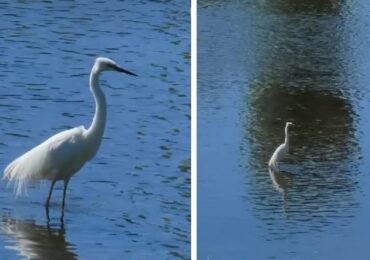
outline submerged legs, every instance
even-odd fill
[[[61,205],[62,210],[64,210],[65,204],[65,200],[67,187],[69,182],[69,179],[65,180],[64,181],[63,198],[62,203],[62,207]],[[50,191],[49,189],[48,197],[46,201],[45,206],[47,208],[49,207],[49,203],[51,198],[52,193],[56,180],[53,180],[51,184]]]
[[[61,208],[62,206],[62,211],[64,211],[65,204],[65,200],[67,188],[69,181],[69,179],[65,179],[67,180],[64,180],[64,184],[63,197],[62,204]]]
[[[60,221],[61,219],[61,224],[63,227],[64,223],[64,215],[65,201],[66,193],[69,180],[70,179],[65,179],[67,180],[64,180],[63,198],[62,202],[61,211],[61,216]]]
[[[45,206],[48,210],[50,200],[54,186],[56,181],[54,180],[53,180],[50,188],[47,200],[45,204]]]
[[[45,204],[45,205],[47,220],[48,225],[50,221],[49,214],[49,204],[53,189],[56,181],[54,179],[51,184],[51,186],[49,192],[48,197]]]
[[[61,208],[61,220],[63,224],[64,213],[65,203],[65,201],[67,188],[69,181],[69,179],[68,179],[64,180],[63,198]],[[53,180],[51,184],[51,185],[45,205],[47,217],[48,221],[49,219],[49,205],[53,190],[56,180]]]

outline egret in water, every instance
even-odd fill
[[[90,75],[90,89],[94,97],[96,107],[94,117],[90,126],[87,130],[82,126],[63,131],[51,137],[45,141],[19,157],[9,164],[5,169],[3,178],[14,181],[17,195],[20,195],[25,189],[26,182],[42,180],[46,179],[51,181],[51,185],[45,205],[47,210],[55,183],[60,180],[64,181],[63,198],[61,207],[63,212],[64,211],[67,186],[71,177],[85,164],[85,162],[92,159],[98,150],[102,140],[105,126],[107,109],[105,96],[99,85],[99,76],[102,71],[116,71],[135,76],[137,75],[121,67],[111,59],[100,57],[95,60]]]
[[[289,122],[287,122],[285,126],[285,140],[283,144],[282,144],[276,149],[271,158],[268,165],[272,170],[279,171],[279,161],[284,158],[285,154],[289,151],[289,137],[288,128],[290,125],[294,125],[293,123]]]

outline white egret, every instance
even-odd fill
[[[271,169],[275,171],[279,171],[279,162],[285,155],[289,150],[289,139],[288,128],[290,125],[294,125],[293,123],[289,122],[287,122],[285,126],[285,139],[284,143],[279,146],[275,151],[272,156],[268,164]]]
[[[64,210],[67,186],[70,179],[87,161],[92,159],[98,150],[102,140],[105,126],[107,109],[105,96],[99,85],[99,76],[102,71],[117,71],[136,76],[137,75],[121,67],[111,59],[100,57],[95,60],[90,75],[90,89],[93,95],[96,106],[94,117],[90,127],[87,129],[83,126],[63,131],[51,137],[45,141],[22,155],[9,164],[5,169],[3,179],[7,179],[15,182],[15,189],[18,196],[25,190],[27,182],[46,179],[51,181],[51,185],[45,205],[47,210],[49,204],[55,182],[60,180],[64,181],[63,197],[61,209]]]

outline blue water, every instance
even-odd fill
[[[116,73],[105,73],[101,78],[102,88],[106,95],[108,106],[108,117],[103,142],[95,158],[84,166],[71,180],[68,188],[64,224],[60,220],[60,204],[62,196],[62,183],[57,183],[51,202],[49,222],[45,213],[44,204],[50,183],[31,185],[28,189],[29,197],[15,198],[11,187],[6,188],[6,183],[1,183],[0,202],[1,206],[0,259],[190,259],[190,253],[190,20],[190,1],[96,1],[92,2],[48,1],[18,1],[0,3],[0,109],[0,168],[2,169],[16,157],[59,131],[81,125],[90,126],[94,111],[94,102],[88,87],[88,77],[96,56],[105,56],[113,59],[122,66],[139,75],[132,77]]]
[[[369,112],[370,108],[370,4],[366,1],[360,1],[355,4],[350,1],[266,1],[245,0],[241,1],[200,1],[198,7],[198,237],[198,259],[242,259],[370,259],[368,244],[370,237],[370,130]],[[292,121],[297,125],[291,128],[291,150],[281,165],[281,173],[269,173],[267,163],[275,148],[284,141],[284,126],[286,121]]]

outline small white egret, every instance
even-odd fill
[[[67,186],[70,179],[87,161],[92,159],[98,150],[102,140],[105,126],[107,109],[105,96],[99,85],[99,76],[102,71],[117,71],[136,76],[137,75],[121,67],[111,59],[100,57],[95,60],[90,75],[90,89],[93,95],[96,106],[94,117],[90,127],[87,129],[83,126],[63,131],[53,136],[16,159],[5,168],[3,179],[7,179],[15,182],[16,195],[20,195],[26,188],[27,182],[46,179],[51,181],[51,185],[45,205],[47,210],[55,182],[60,180],[64,181],[63,199],[61,209],[64,210]]]
[[[284,143],[279,146],[275,151],[272,156],[268,164],[271,169],[275,171],[279,171],[279,162],[285,155],[289,150],[289,139],[288,128],[290,125],[294,125],[293,123],[289,122],[287,122],[285,126],[285,139]]]

